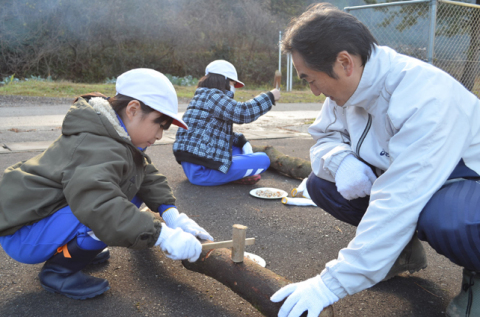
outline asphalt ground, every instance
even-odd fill
[[[111,258],[107,263],[89,267],[83,271],[94,276],[109,279],[111,290],[91,300],[78,301],[42,290],[37,276],[43,264],[29,265],[13,261],[0,247],[0,316],[193,316],[262,316],[255,308],[228,288],[211,278],[185,269],[179,261],[170,260],[157,248],[139,251],[116,247],[111,247]],[[254,185],[228,184],[216,187],[203,187],[190,184],[186,178],[181,167],[174,159],[171,142],[167,140],[151,147],[147,152],[157,166],[167,177],[177,199],[177,207],[209,231],[217,241],[230,240],[234,223],[248,226],[247,237],[256,237],[255,245],[246,247],[246,251],[259,255],[266,261],[268,269],[294,282],[302,281],[320,273],[327,262],[335,258],[341,248],[346,247],[355,234],[355,228],[339,221],[317,207],[285,206],[278,200],[265,200],[249,196],[250,189],[262,187],[275,187],[289,192],[300,184],[300,180],[289,178],[270,170],[264,173],[260,182]],[[443,316],[448,303],[460,291],[461,269],[423,243],[427,252],[429,267],[412,275],[404,274],[341,300],[334,305],[335,316],[409,316],[430,317]],[[295,115],[290,111],[279,111],[262,122],[236,127],[247,134],[253,145],[271,145],[285,154],[306,159],[313,141],[306,133],[311,109],[303,110],[297,105],[296,111],[305,115]],[[0,153],[0,178],[8,166],[39,154],[42,149],[37,143],[38,149],[27,146],[18,150],[6,150]],[[0,125],[0,144],[15,144],[28,143],[39,131],[9,131]],[[34,142],[51,142],[58,130],[43,136]],[[10,135],[18,137],[17,141],[11,141]],[[42,115],[37,120],[42,123]]]

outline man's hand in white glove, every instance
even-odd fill
[[[242,148],[242,153],[245,154],[251,154],[253,153],[253,149],[250,142],[246,142],[244,146]]]
[[[308,311],[308,316],[318,316],[323,309],[339,300],[339,299],[335,294],[331,292],[323,282],[320,275],[301,282],[290,284],[280,289],[274,294],[270,298],[272,302],[279,302],[288,296],[278,313],[278,317],[297,317],[301,316],[303,312]]]
[[[172,228],[181,228],[185,232],[189,233],[201,239],[206,240],[214,241],[213,237],[203,228],[199,226],[196,222],[183,213],[179,214],[178,210],[175,208],[169,208],[163,213],[162,217],[167,225]]]
[[[162,223],[162,227],[160,235],[155,245],[156,246],[160,247],[163,252],[170,258],[174,260],[183,260],[187,259],[191,262],[195,262],[199,257],[201,253],[202,249],[200,242],[191,234],[185,232],[179,228],[173,229]]]
[[[345,199],[350,200],[370,195],[372,185],[377,178],[369,166],[357,159],[353,154],[350,154],[342,160],[336,173],[335,180],[336,186],[338,191]]]

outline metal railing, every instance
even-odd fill
[[[345,7],[344,10],[355,16],[370,29],[380,45],[390,46],[400,53],[415,57],[437,66],[447,72],[478,96],[480,95],[480,5],[444,0],[415,0],[349,7]]]

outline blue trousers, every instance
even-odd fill
[[[260,152],[249,154],[242,154],[242,150],[240,148],[233,146],[232,149],[232,163],[227,173],[223,173],[217,170],[211,169],[201,165],[187,162],[181,162],[185,174],[190,182],[195,185],[208,186],[215,186],[225,184],[249,176],[260,174],[267,170],[270,165],[270,161],[268,157],[265,153]]]
[[[4,236],[0,236],[0,244],[4,250],[10,257],[19,262],[29,264],[35,264],[44,262],[54,255],[58,247],[63,246],[76,237],[79,247],[85,250],[96,250],[103,249],[108,246],[103,242],[91,237],[92,232],[89,228],[79,222],[72,212],[68,205],[53,214],[31,225],[25,226],[20,229],[12,235]],[[132,201],[138,207],[143,203],[136,195]]]
[[[427,241],[436,252],[445,256],[456,264],[472,271],[480,271],[480,181],[472,180],[463,180],[445,185],[436,192],[421,212],[417,225],[418,236],[422,241]],[[355,226],[359,224],[369,205],[369,196],[348,201],[341,196],[338,192],[334,183],[323,180],[312,173],[307,180],[307,190],[313,201],[321,208],[336,218]]]

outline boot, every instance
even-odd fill
[[[83,250],[77,244],[76,238],[69,242],[69,243],[59,250],[56,254],[46,261],[39,275],[40,282],[43,288],[50,292],[62,294],[70,298],[77,299],[85,299],[94,297],[103,293],[110,288],[107,280],[94,277],[83,274],[81,270],[87,266],[102,250]]]
[[[419,271],[427,267],[427,263],[426,254],[424,249],[420,241],[417,236],[416,231],[413,237],[401,253],[386,276],[382,281],[385,281],[396,276],[401,273],[408,271],[412,273]]]
[[[90,265],[94,265],[103,263],[107,261],[110,257],[110,253],[108,248],[106,248],[101,251],[101,252],[97,254],[93,260],[88,264]]]
[[[459,317],[480,316],[480,273],[463,269],[463,273],[462,284],[460,292],[449,304],[446,311],[446,315],[449,317]]]

